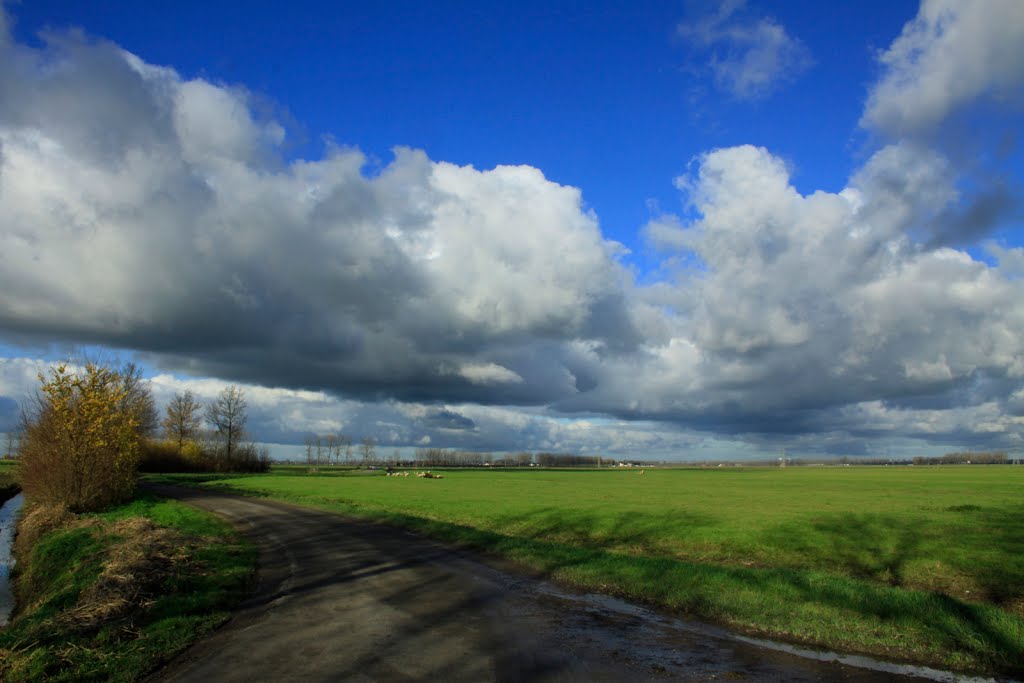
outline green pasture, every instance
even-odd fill
[[[15,495],[19,490],[16,484],[14,475],[15,471],[15,462],[10,460],[0,460],[0,503],[4,502],[11,496]]]
[[[409,526],[434,535],[489,550],[569,583],[613,593],[769,637],[962,669],[1021,673],[1024,661],[1024,466],[950,466],[946,467],[895,467],[658,469],[605,471],[495,470],[443,471],[443,480],[385,476],[381,473],[323,470],[313,474],[295,468],[262,475],[216,480],[208,484]]]

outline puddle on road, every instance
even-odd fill
[[[665,631],[710,637],[723,641],[737,642],[820,662],[841,664],[880,674],[912,677],[944,683],[997,683],[1009,680],[964,675],[922,666],[892,663],[865,656],[843,654],[798,647],[779,642],[742,636],[717,627],[667,616],[637,605],[606,595],[591,593],[577,594],[548,585],[539,590],[558,599],[586,605],[596,620],[604,622],[637,623],[656,625]]]
[[[17,519],[18,514],[24,501],[23,495],[19,494],[6,502],[0,510],[0,627],[7,625],[14,603],[14,599],[9,582],[10,571],[15,563],[11,553]]]
[[[819,651],[796,647],[787,644],[740,636],[733,636],[738,640],[759,646],[780,651],[823,662],[834,662],[878,672],[917,677],[944,683],[997,683],[1009,680],[963,675],[921,666],[890,663],[864,656],[842,654],[826,651]]]

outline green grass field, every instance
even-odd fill
[[[0,460],[0,503],[5,502],[9,497],[14,495],[19,490],[16,484],[14,476],[15,468],[15,462],[8,460]]]
[[[214,481],[214,485],[409,526],[448,540],[467,543],[499,554],[572,584],[625,596],[757,634],[798,642],[967,670],[1024,672],[1024,467],[981,467],[728,469],[617,471],[487,470],[446,471],[441,481],[340,471],[309,474],[300,469],[279,469],[275,473]]]

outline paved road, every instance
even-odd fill
[[[397,529],[282,504],[191,489],[153,487],[166,494],[226,517],[259,545],[261,568],[258,589],[226,626],[179,657],[154,678],[159,681],[468,681],[627,681],[660,680],[910,681],[906,677],[810,660],[744,643],[716,630],[690,624],[601,596],[573,594],[538,578],[503,570],[470,554]]]

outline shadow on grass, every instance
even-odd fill
[[[1024,618],[995,606],[965,602],[943,594],[903,588],[906,567],[949,530],[887,515],[837,515],[798,525],[776,527],[767,533],[764,543],[795,553],[806,553],[825,570],[719,566],[622,551],[633,546],[655,546],[666,525],[705,528],[718,524],[712,516],[682,512],[610,515],[548,508],[501,517],[497,532],[329,499],[275,493],[273,498],[393,524],[510,559],[547,578],[676,610],[703,619],[782,639],[843,650],[868,653],[952,668],[1016,674],[1024,673]],[[1019,547],[1024,533],[1010,522],[1018,510],[969,510],[981,519],[956,528],[977,530],[967,547],[1000,546],[1000,553]],[[1002,577],[996,569],[975,574],[991,584],[991,589],[1020,593],[1019,565]],[[363,567],[354,573],[388,571],[402,563],[386,567]],[[323,580],[338,581],[337,574]]]
[[[1000,561],[978,566],[966,557],[961,569],[973,569],[978,580],[990,601],[1002,605],[1016,604],[1016,611],[1024,617],[1024,522],[1024,505],[1011,509],[986,508],[970,513],[985,534],[973,534],[972,550],[979,552],[996,550],[1001,557]]]
[[[909,520],[890,515],[870,514],[844,514],[829,516],[806,522],[796,522],[773,527],[763,535],[763,542],[773,548],[800,555],[809,565],[834,568],[852,577],[872,580],[895,586],[904,586],[906,565],[921,556],[921,548],[932,529],[921,520]]]
[[[764,545],[800,556],[807,566],[837,571],[849,576],[897,586],[919,583],[908,576],[910,563],[944,563],[953,569],[948,575],[967,577],[968,588],[982,594],[976,598],[998,605],[1013,605],[1024,598],[1024,506],[1009,508],[985,508],[971,505],[953,507],[937,512],[935,517],[913,517],[874,513],[854,514],[834,514],[811,521],[779,525],[768,530],[762,537]],[[953,587],[943,591],[956,595],[967,589]]]
[[[695,531],[717,526],[720,522],[714,515],[689,511],[668,511],[660,513],[625,513],[592,512],[554,507],[547,507],[521,513],[498,516],[493,523],[493,527],[511,536],[526,539],[570,544],[583,548],[606,549],[660,556],[673,556],[673,549],[666,547],[665,528]]]
[[[607,549],[629,538],[639,538],[664,521],[659,514],[649,519],[625,517],[605,532],[601,543],[591,536],[586,547],[545,540],[544,535],[556,527],[552,509],[510,517],[509,522],[530,527],[530,536],[511,535],[398,513],[378,512],[375,519],[510,559],[550,579],[676,610],[700,618],[787,640],[851,651],[857,651],[953,668],[1020,674],[1024,669],[1024,619],[993,606],[970,604],[942,594],[911,590],[819,571],[725,567],[681,561],[667,557],[634,556]],[[587,515],[570,518],[569,526],[579,531]],[[891,555],[888,564],[897,564],[900,556]]]
[[[907,589],[871,579],[880,573],[899,577],[903,564],[915,555],[914,528],[902,529],[894,545],[878,544],[881,559],[872,563],[856,552],[856,534],[873,530],[875,523],[845,527],[832,547],[867,575],[861,579],[820,571],[726,567],[682,561],[668,557],[635,556],[608,549],[631,540],[639,543],[665,520],[662,515],[625,515],[602,533],[602,541],[588,535],[585,546],[553,542],[544,535],[568,527],[580,533],[588,516],[574,515],[560,525],[552,509],[510,517],[508,521],[532,529],[528,536],[504,534],[400,514],[384,514],[382,520],[497,554],[541,571],[542,576],[677,610],[712,622],[725,623],[784,639],[950,667],[1019,674],[1024,670],[1024,619],[994,606],[968,603],[943,594]]]

